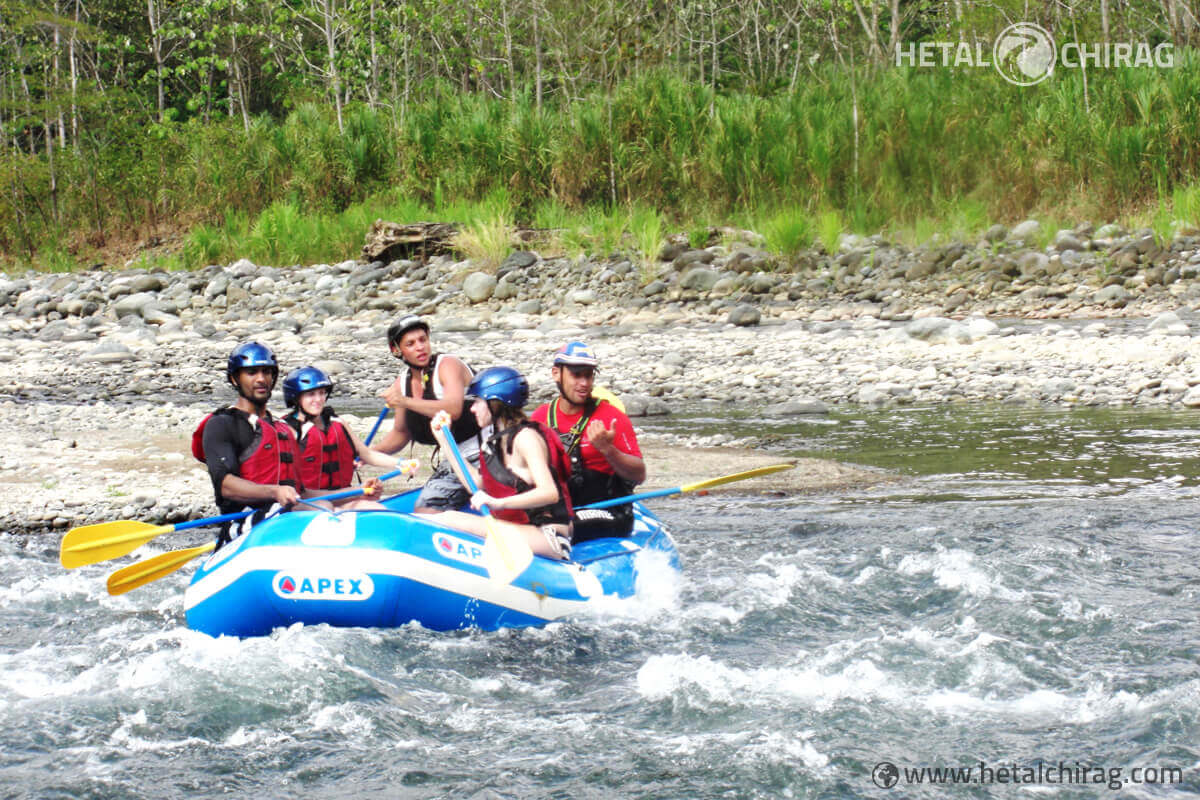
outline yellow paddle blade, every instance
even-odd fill
[[[484,563],[491,579],[504,583],[510,583],[526,569],[532,561],[534,555],[523,532],[489,516],[486,520],[487,532],[483,553]]]
[[[61,544],[60,559],[63,566],[68,569],[112,559],[125,555],[159,535],[173,530],[173,525],[153,525],[139,521],[123,520],[88,525],[75,528],[65,534]]]
[[[597,402],[606,401],[624,414],[625,408],[621,400],[610,390],[606,387],[598,385],[593,385],[592,396]]]
[[[185,564],[195,558],[211,551],[215,548],[215,541],[201,546],[168,552],[139,562],[114,572],[107,581],[107,590],[110,595],[120,595],[173,573]]]
[[[686,492],[705,489],[750,478],[766,475],[794,468],[796,464],[778,464],[758,468],[734,474],[706,480],[681,487],[680,492]]]

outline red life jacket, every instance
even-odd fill
[[[571,469],[564,447],[557,434],[540,422],[526,421],[492,434],[481,454],[480,467],[482,490],[494,497],[509,497],[534,488],[506,467],[503,454],[511,455],[516,434],[524,428],[533,428],[541,435],[548,449],[548,464],[559,493],[558,501],[545,506],[527,509],[500,509],[492,512],[497,518],[520,524],[569,524],[573,513],[569,492],[566,481]]]
[[[303,486],[312,489],[341,489],[351,486],[356,454],[348,433],[340,421],[327,416],[325,420],[327,427],[323,432],[318,424],[312,424],[303,438],[299,440],[299,470]],[[303,424],[296,415],[290,413],[286,419],[293,432],[299,427],[303,429]]]
[[[297,447],[294,435],[286,422],[257,417],[256,436],[250,450],[238,455],[240,477],[260,485],[290,485],[300,489],[304,486],[299,473],[297,461]],[[245,414],[233,408],[222,408],[204,417],[192,435],[192,453],[197,460],[206,463],[203,447],[203,432],[206,425],[214,414]]]

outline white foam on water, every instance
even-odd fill
[[[356,704],[343,703],[318,708],[311,716],[310,721],[311,729],[318,731],[333,731],[344,737],[347,742],[361,742],[369,738],[375,731],[375,723],[371,718],[360,711]]]
[[[288,743],[294,741],[294,737],[281,733],[277,730],[257,729],[248,729],[244,726],[240,726],[228,735],[221,743],[223,747],[234,749],[242,749],[250,746],[262,748],[267,748]]]
[[[193,737],[171,740],[158,740],[146,738],[155,734],[155,727],[150,722],[144,709],[131,714],[122,714],[120,724],[109,737],[109,745],[125,751],[140,752],[158,752],[176,750],[182,750],[209,744],[206,740]]]
[[[866,584],[882,571],[879,567],[873,565],[865,567],[852,581],[852,585],[859,586]]]
[[[813,735],[812,731],[793,733],[771,731],[738,751],[739,758],[744,762],[753,763],[763,761],[772,764],[779,764],[791,766],[801,765],[808,771],[819,775],[828,773],[829,757],[817,749],[810,740]]]
[[[930,574],[941,588],[960,591],[977,598],[988,598],[994,596],[1007,601],[1023,601],[1027,593],[1013,591],[1004,586],[999,579],[992,576],[975,564],[975,555],[960,549],[946,549],[939,547],[936,552],[927,554],[909,554],[902,559],[896,569],[899,574],[911,576]]]
[[[77,572],[67,572],[57,570],[47,575],[27,575],[10,584],[0,586],[0,607],[16,607],[37,605],[59,601],[74,601],[78,599],[94,600],[106,595],[102,582],[98,584]]]
[[[905,695],[897,682],[868,660],[853,661],[837,672],[825,674],[813,667],[745,669],[730,667],[705,656],[696,657],[679,654],[652,656],[637,672],[636,683],[639,694],[653,701],[676,698],[701,708],[716,705],[747,707],[777,706],[781,704],[794,704],[823,710],[842,699],[902,701]]]
[[[674,624],[669,621],[678,618],[681,605],[681,588],[683,584],[680,572],[672,566],[668,555],[660,551],[643,550],[634,555],[636,573],[635,592],[631,597],[623,598],[607,595],[601,595],[591,598],[580,617],[596,620],[619,620],[644,623],[655,622]]]

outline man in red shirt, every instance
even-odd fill
[[[632,494],[635,486],[645,480],[646,469],[632,424],[627,416],[607,400],[597,400],[592,394],[598,361],[590,348],[583,342],[573,340],[558,350],[553,359],[552,377],[559,389],[559,397],[537,408],[531,416],[532,420],[544,423],[561,436],[571,463],[571,472],[568,485],[576,512],[573,537],[575,542],[607,536],[629,536],[634,522],[632,506],[627,504],[601,510],[580,510],[579,506]]]

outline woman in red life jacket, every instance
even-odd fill
[[[528,383],[520,373],[510,367],[493,367],[477,374],[467,389],[467,397],[473,400],[470,409],[482,429],[492,424],[495,430],[482,447],[479,471],[467,464],[481,489],[470,499],[475,509],[486,505],[496,518],[513,524],[524,534],[534,554],[565,560],[570,557],[572,508],[566,482],[570,469],[561,439],[543,424],[529,421],[522,410],[528,398]],[[486,523],[480,516],[448,510],[438,517],[438,523],[486,536]]]
[[[325,372],[313,366],[305,366],[290,372],[283,382],[284,401],[291,410],[284,419],[295,435],[298,450],[297,461],[299,474],[305,489],[332,491],[350,487],[354,479],[356,461],[383,468],[395,468],[401,460],[372,449],[366,445],[338,419],[333,409],[327,406],[328,397],[333,391],[334,384]],[[382,505],[373,501],[357,498],[336,503],[339,509],[380,509]]]

